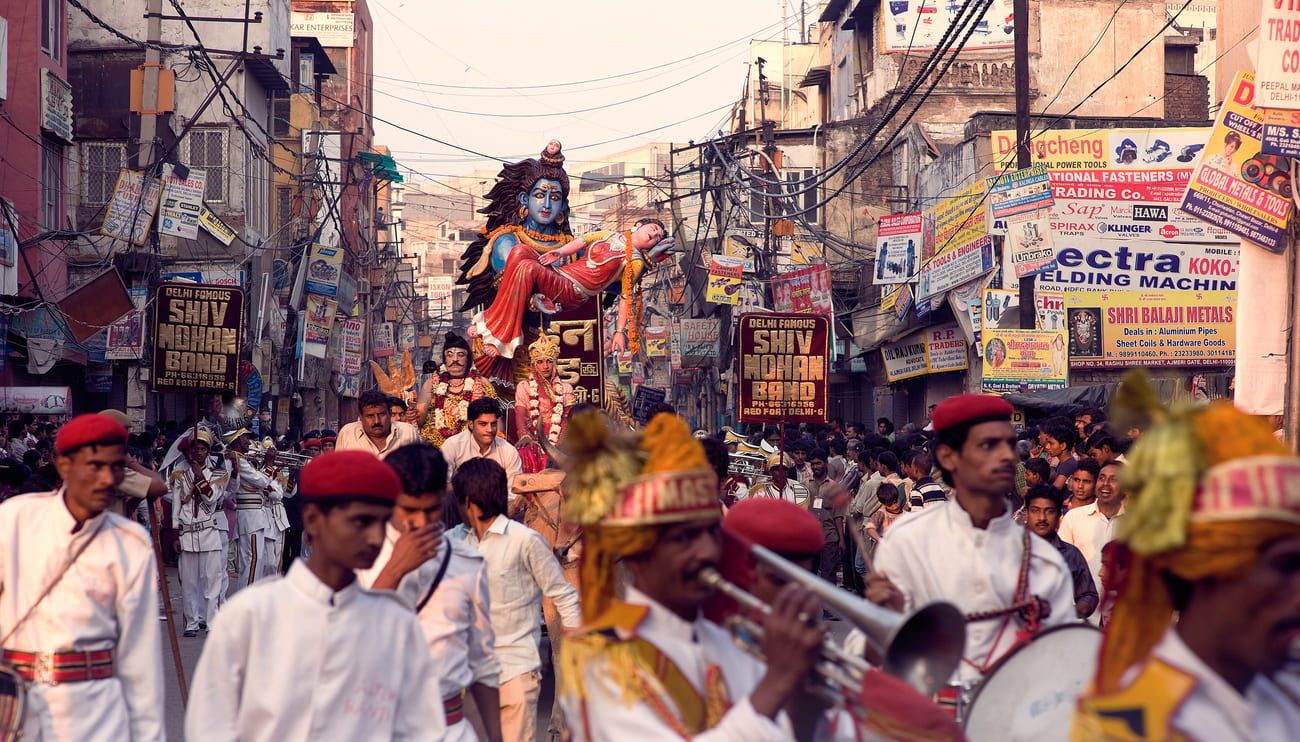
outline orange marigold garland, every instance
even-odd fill
[[[624,238],[626,250],[625,257],[624,273],[622,279],[622,296],[628,307],[626,330],[628,337],[628,349],[634,355],[639,353],[642,334],[642,292],[639,282],[634,286],[633,281],[634,267],[633,263],[634,249],[631,232],[624,232]]]

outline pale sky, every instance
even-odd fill
[[[374,26],[375,115],[427,135],[486,154],[509,159],[536,155],[550,138],[561,139],[570,164],[655,141],[685,142],[715,132],[744,87],[749,37],[782,39],[782,0],[557,0],[549,4],[516,0],[369,0]],[[500,165],[376,121],[376,143],[390,147],[399,163],[437,178]],[[798,41],[798,2],[790,0],[789,40]],[[807,22],[814,24],[817,3],[809,2]],[[605,80],[582,82],[633,72],[637,73]],[[640,136],[628,136],[671,125]],[[445,86],[481,86],[472,89]]]

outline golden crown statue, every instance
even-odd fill
[[[560,356],[560,348],[558,340],[555,336],[549,335],[543,332],[536,341],[529,345],[529,353],[530,361],[535,362],[542,360],[549,360],[554,361]]]

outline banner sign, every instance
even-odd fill
[[[1028,168],[1004,174],[987,179],[988,196],[987,200],[990,219],[994,225],[1017,216],[1033,214],[1037,211],[1050,208],[1054,202],[1049,173],[1046,165],[1040,162]]]
[[[898,342],[884,344],[881,349],[887,381],[891,383],[905,379],[928,374],[966,370],[968,366],[967,346],[961,331],[954,322],[919,331]]]
[[[346,375],[354,375],[360,373],[362,362],[364,321],[360,319],[345,319],[340,322],[339,332],[340,336],[340,361],[337,370]]]
[[[1054,267],[1055,249],[1049,220],[1045,215],[1010,221],[1007,225],[1005,245],[1016,279],[1032,276]]]
[[[754,257],[758,250],[758,246],[762,241],[762,235],[758,230],[750,228],[739,228],[733,227],[727,229],[724,239],[722,252],[724,256],[743,259],[743,273],[755,273],[755,266]]]
[[[929,51],[936,47],[965,7],[959,3],[934,0],[893,0],[881,4],[882,9],[886,7],[890,10],[883,24],[884,48],[886,53]],[[966,50],[1011,48],[1013,44],[1014,24],[1009,4],[989,5],[983,18],[975,19],[976,27],[973,34],[962,48]]]
[[[300,36],[315,37],[323,47],[336,47],[349,48],[354,46],[354,12],[307,12],[291,11],[290,28],[292,36]]]
[[[1260,19],[1256,68],[1258,77],[1259,95],[1256,106],[1279,109],[1300,109],[1300,4],[1292,0],[1262,0],[1262,13]]]
[[[987,234],[983,203],[986,185],[985,180],[978,180],[953,196],[940,200],[934,209],[924,213],[926,229],[922,255],[922,272],[925,265],[934,259],[969,245]]]
[[[771,287],[773,295],[773,309],[778,312],[814,314],[833,316],[830,268],[824,264],[805,267],[778,274],[771,279]]]
[[[337,297],[344,251],[342,247],[331,247],[314,243],[309,251],[305,287],[307,293],[330,297]]]
[[[137,171],[121,169],[101,227],[101,234],[138,245],[144,244],[157,208],[161,191],[161,182],[154,178],[145,189],[143,174]]]
[[[1002,289],[984,288],[980,303],[981,313],[979,329],[1002,329],[1004,319],[1012,309],[1019,309],[1019,294],[1018,289]],[[1014,324],[1008,329],[1017,329]]]
[[[718,304],[727,304],[734,305],[739,302],[739,294],[743,274],[744,258],[722,255],[713,255],[710,261],[708,285],[706,291],[706,300]]]
[[[644,341],[645,353],[647,357],[668,357],[668,329],[666,326],[659,325],[645,327],[644,336]]]
[[[1188,242],[1238,242],[1235,234],[1178,210],[1187,184],[1190,180],[1197,156],[1209,138],[1209,128],[1110,129],[1092,130],[1051,129],[1034,138],[1031,144],[1032,161],[1048,166],[1054,201],[1049,213],[1051,231],[1057,237],[1121,239],[1158,239]],[[1001,167],[1015,167],[1016,132],[1001,129],[990,134],[994,159]],[[994,220],[994,227],[1000,232],[1006,226]]]
[[[244,291],[240,288],[208,285],[165,283],[158,287],[155,298],[151,384],[154,390],[238,391],[240,354],[242,348],[244,321]]]
[[[881,308],[882,312],[888,312],[892,314],[895,321],[902,321],[911,307],[913,294],[910,284],[900,284],[882,297]]]
[[[1145,241],[1081,240],[1057,238],[1056,265],[1038,274],[1038,288],[1050,291],[1119,289],[1124,290],[1168,291],[1191,290],[1215,291],[1236,289],[1239,245],[1217,244],[1168,243]]]
[[[1263,126],[1261,138],[1261,152],[1265,154],[1273,154],[1291,158],[1300,158],[1300,110],[1264,109],[1263,114]]]
[[[718,319],[683,319],[680,323],[682,365],[688,367],[696,367],[709,364],[720,355],[720,328]]]
[[[552,314],[545,330],[559,341],[560,354],[556,361],[556,372],[559,379],[573,385],[576,402],[587,402],[599,406],[603,404],[605,386],[603,340],[601,332],[599,298],[594,298],[577,308]]]
[[[682,333],[680,320],[674,318],[670,324],[669,331],[670,367],[672,371],[677,372],[682,369]]]
[[[1065,329],[1065,313],[1064,294],[1054,291],[1036,290],[1034,291],[1036,318],[1036,329],[1045,330],[1058,330]]]
[[[874,279],[875,284],[896,284],[914,281],[920,250],[923,244],[924,224],[921,211],[882,216],[878,221]]]
[[[104,355],[105,360],[138,360],[143,357],[145,313],[143,308],[147,298],[147,288],[130,288],[129,292],[136,308],[109,326],[106,331],[106,343]]]
[[[432,319],[432,323],[434,327],[450,329],[453,325],[454,313],[454,276],[431,276],[426,279],[426,289],[425,296],[428,303],[428,312]]]
[[[1112,292],[1070,292],[1063,296],[1068,323],[1070,364],[1075,367],[1228,366],[1235,362],[1235,315],[1237,292],[1159,292],[1116,291]]]
[[[70,386],[9,386],[0,388],[0,410],[38,415],[63,415],[72,413]]]
[[[1253,106],[1255,83],[1254,74],[1242,71],[1238,73],[1221,108],[1208,142],[1182,200],[1182,210],[1207,222],[1228,230],[1275,253],[1282,253],[1286,246],[1286,228],[1291,209],[1290,161],[1281,156],[1260,153],[1263,111]]]
[[[769,313],[742,315],[739,319],[738,336],[739,376],[739,422],[826,423],[828,418],[828,365],[831,331],[829,318],[819,315]]]
[[[203,229],[226,246],[230,246],[236,237],[236,232],[204,205],[199,217],[198,222]]]
[[[187,178],[181,178],[170,171],[163,179],[163,184],[158,229],[159,233],[190,239],[198,239],[199,219],[204,208],[203,199],[205,190],[206,176],[204,171],[191,169]]]
[[[917,296],[921,299],[932,297],[967,283],[992,270],[995,266],[994,254],[991,237],[985,235],[956,249],[944,251],[925,264],[921,269],[918,283]]]
[[[631,407],[631,412],[633,419],[642,424],[648,423],[651,408],[666,401],[667,394],[664,389],[641,384],[634,392]]]
[[[374,324],[371,341],[371,355],[377,358],[383,358],[395,355],[396,349],[395,329],[392,322],[382,322]]]
[[[328,343],[337,309],[337,302],[332,299],[313,294],[309,294],[306,298],[306,307],[302,317],[305,323],[304,337],[303,341],[306,346],[317,345],[322,346],[318,353],[309,348],[307,353],[321,358],[325,357],[324,348]]]
[[[982,384],[983,391],[997,393],[1063,389],[1068,386],[1068,361],[1066,331],[1003,329],[984,328],[983,333],[983,361]]]

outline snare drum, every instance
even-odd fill
[[[1002,657],[987,674],[964,709],[963,722],[969,742],[1068,742],[1077,703],[1093,678],[1103,634],[1090,624],[1068,624],[1041,632],[1029,643]]]
[[[13,668],[4,662],[0,662],[0,742],[13,742],[21,736],[25,707],[26,684]]]

